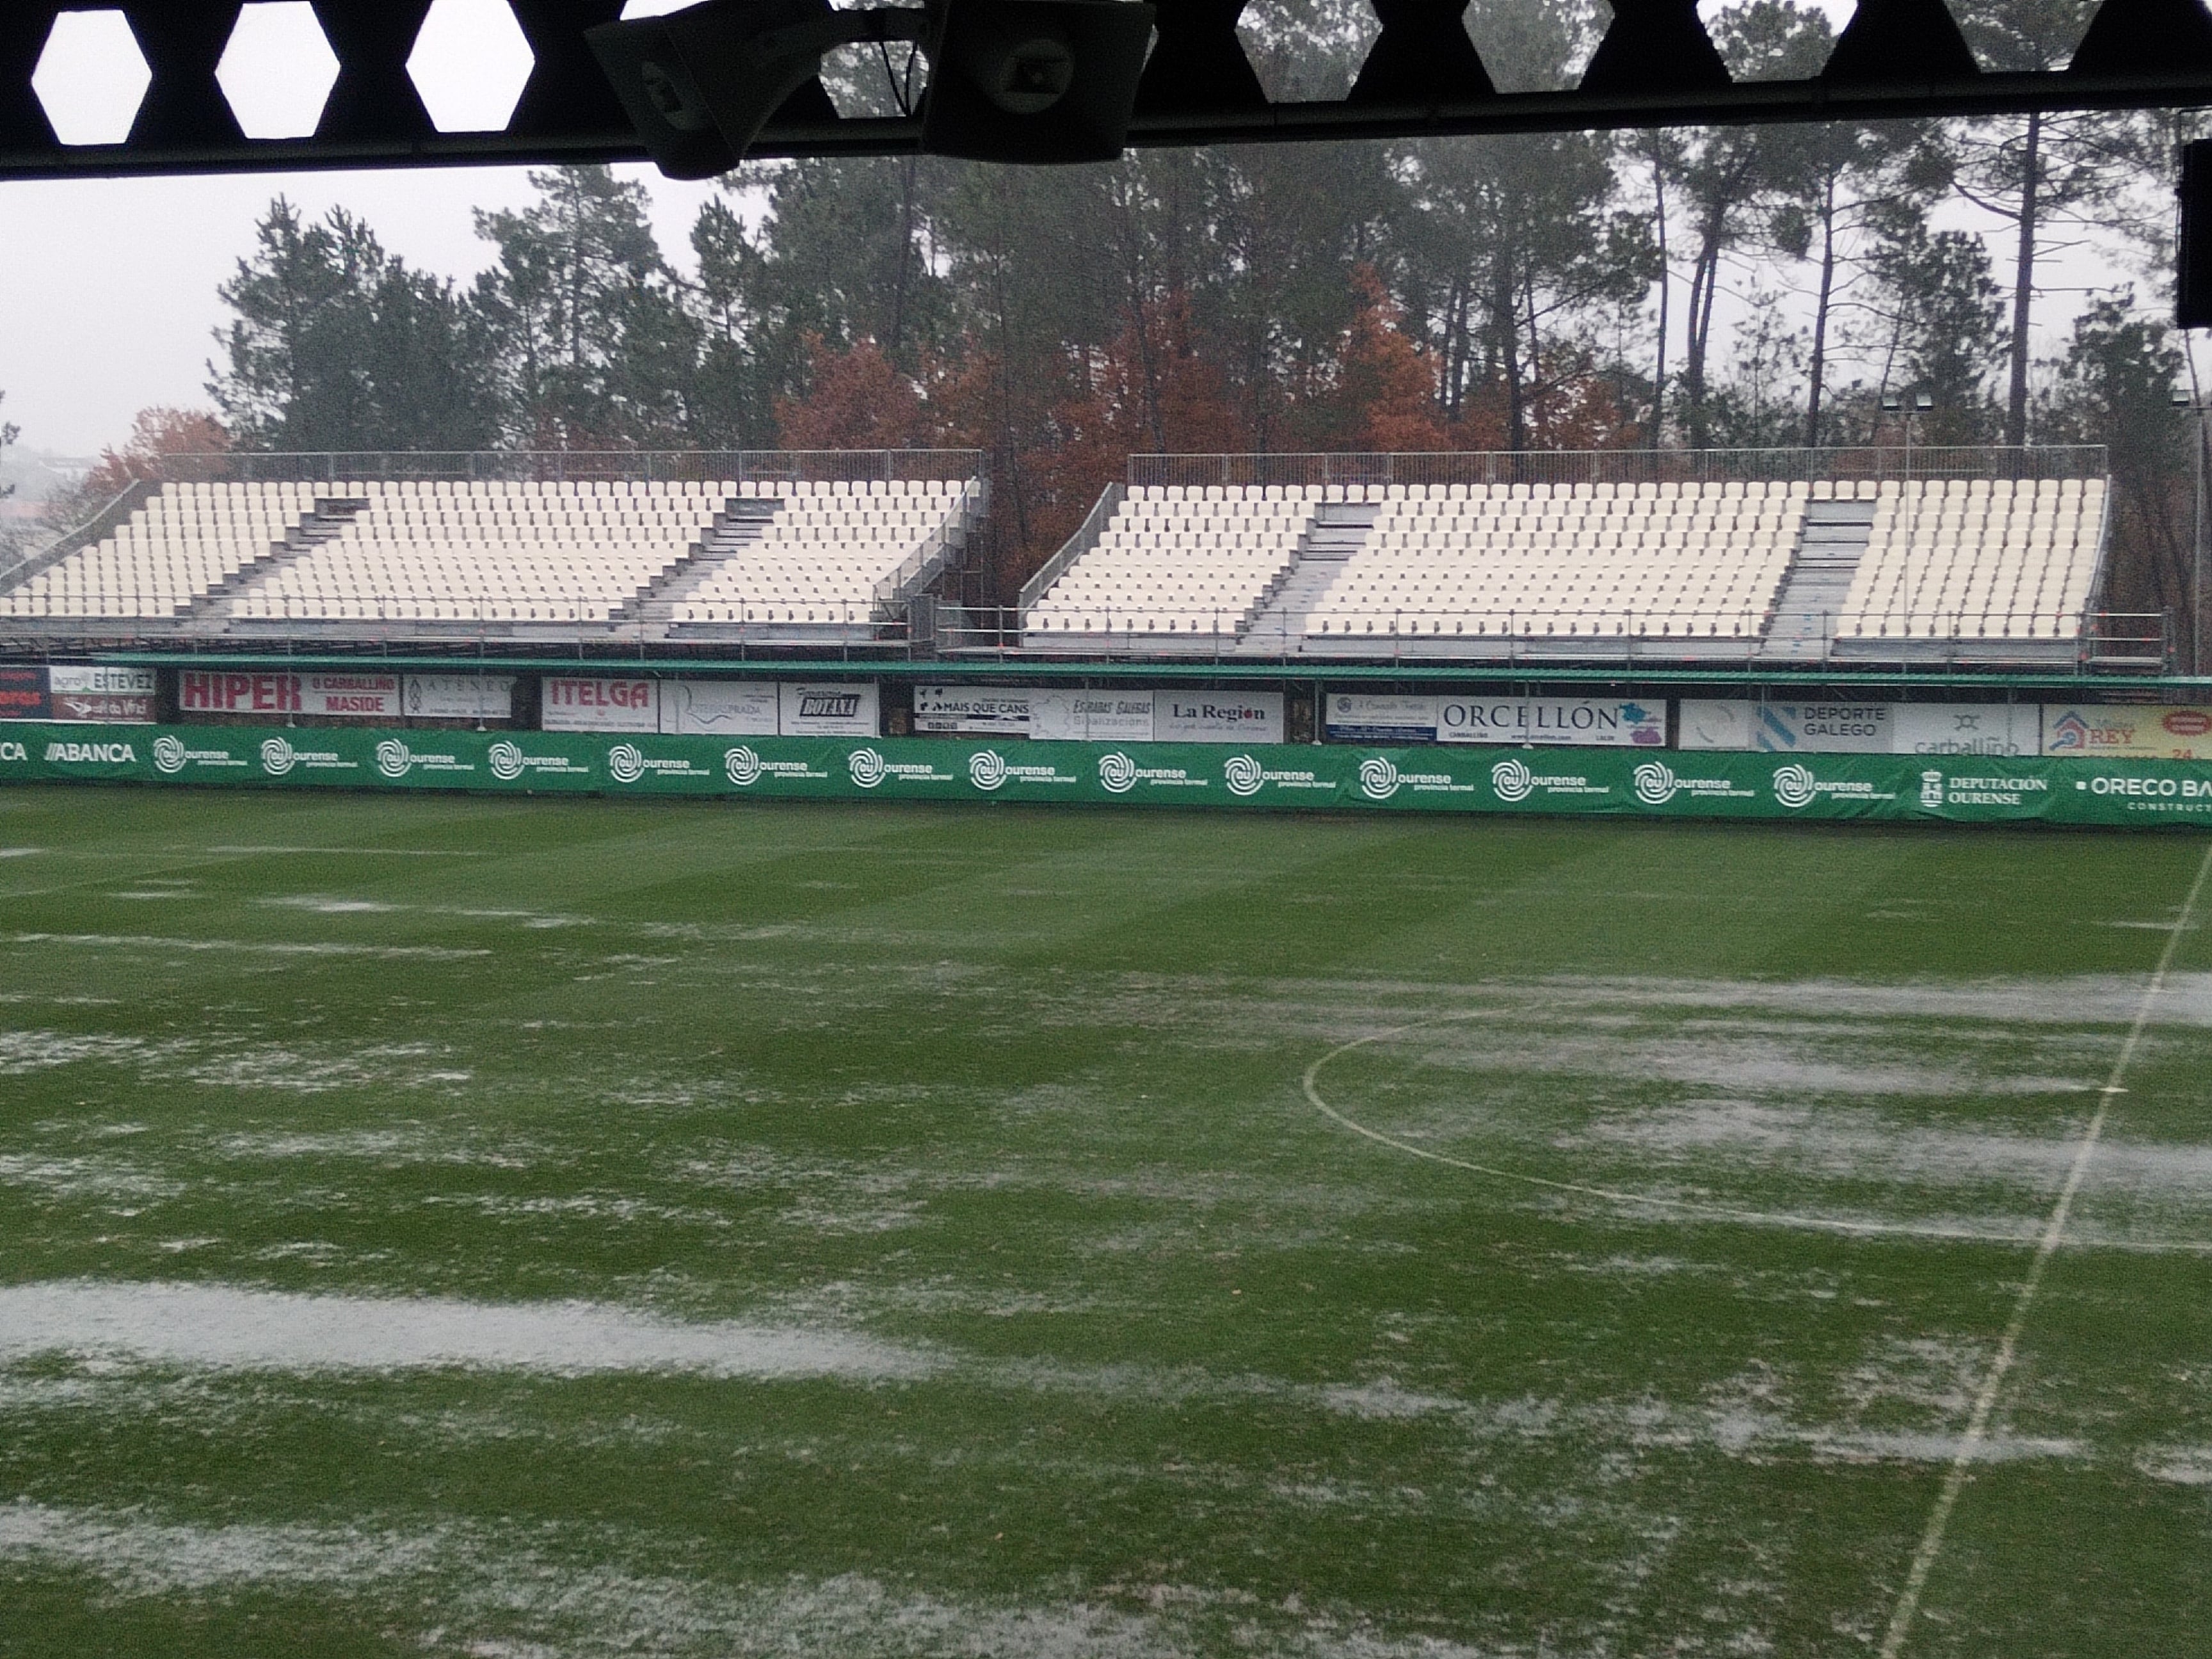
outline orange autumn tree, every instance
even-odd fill
[[[142,410],[134,419],[131,434],[120,447],[105,447],[79,489],[88,503],[95,505],[111,499],[133,483],[161,477],[161,458],[165,455],[203,455],[225,453],[231,448],[229,433],[207,411],[156,406]]]
[[[1222,372],[1197,349],[1187,295],[1176,291],[1139,307],[1111,340],[1075,355],[1075,390],[1054,412],[1060,442],[1051,466],[1071,499],[1081,499],[1084,513],[1107,483],[1125,477],[1127,457],[1133,453],[1210,453],[1237,451],[1248,447]]]
[[[1437,380],[1431,363],[1403,327],[1403,313],[1371,264],[1361,264],[1352,270],[1353,312],[1339,349],[1332,385],[1317,397],[1314,434],[1325,447],[1352,451],[1414,453],[1439,451],[1449,447],[1437,396]]]
[[[804,398],[779,397],[775,406],[783,446],[803,450],[908,448],[917,442],[922,423],[922,401],[915,384],[895,366],[872,339],[863,337],[844,350],[829,349],[820,335],[808,335],[810,389]]]

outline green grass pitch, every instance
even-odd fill
[[[1903,1655],[2202,1659],[2212,1593],[2212,933],[2180,912],[2208,852],[2203,838],[1017,811],[387,799],[52,788],[0,794],[0,1654],[1281,1656],[1337,1659],[1875,1655],[1954,1462],[1971,1457]],[[1982,1433],[1968,1421],[2093,1113],[2111,1109]],[[2172,968],[2117,1093],[2100,1093],[2168,945]]]

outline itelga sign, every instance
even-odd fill
[[[549,677],[541,683],[541,724],[545,731],[651,732],[659,729],[659,684],[652,678],[615,678],[592,677]]]

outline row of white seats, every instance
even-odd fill
[[[825,501],[815,491],[793,495],[757,533],[708,568],[671,614],[678,623],[863,624],[873,616],[876,592],[936,538],[944,538],[981,505],[980,485],[928,485]]]
[[[1639,495],[1588,485],[1586,494],[1410,495],[1383,502],[1370,533],[1306,618],[1305,634],[1323,641],[1379,635],[1660,635],[1747,636],[1763,629],[1802,528],[1809,493],[1804,486],[1770,490],[1715,485]]]
[[[1955,478],[1912,481],[1858,479],[1833,480],[1597,483],[1339,483],[1335,484],[1131,486],[1127,499],[1140,501],[1293,501],[1376,503],[1409,500],[1563,499],[1668,499],[1682,495],[1771,496],[1815,501],[1888,499],[1910,492],[1929,495],[2082,495],[2103,489],[2101,478],[2024,480]]]
[[[2107,493],[2103,479],[2051,481],[2005,494],[1925,486],[1877,509],[1869,542],[1840,610],[1838,629],[1845,637],[1919,639],[2062,639],[2076,637],[2103,550]]]
[[[1182,495],[1137,489],[1125,494],[1094,544],[1062,572],[1024,620],[1025,627],[1040,632],[1232,635],[1240,631],[1267,591],[1290,565],[1315,520],[1317,495],[1236,495],[1222,491]]]
[[[696,624],[738,625],[746,624],[860,626],[869,623],[875,617],[872,601],[835,601],[811,595],[787,595],[779,600],[759,595],[750,603],[688,601],[674,608],[673,621]]]
[[[422,622],[462,624],[518,623],[605,624],[611,620],[611,609],[603,604],[550,599],[467,600],[386,595],[307,599],[300,596],[256,594],[241,599],[235,614],[250,619],[317,623]]]
[[[306,507],[278,485],[219,484],[167,487],[153,495],[108,536],[71,554],[0,596],[0,614],[44,618],[141,617],[169,620],[283,545]]]
[[[1630,613],[1616,611],[1571,611],[1534,608],[1508,612],[1457,611],[1440,615],[1372,612],[1324,620],[1328,625],[1308,630],[1314,635],[1335,641],[1409,636],[1523,639],[1585,639],[1611,642],[1633,639],[1723,640],[1750,641],[1764,632],[1766,613],[1753,609],[1717,610],[1692,608]]]

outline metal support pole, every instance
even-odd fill
[[[2206,450],[2206,410],[2202,401],[2193,401],[2193,500],[2191,634],[2192,674],[2201,676],[2204,672],[2203,626],[2205,616]],[[2109,523],[2111,505],[2108,499],[2105,508]]]

